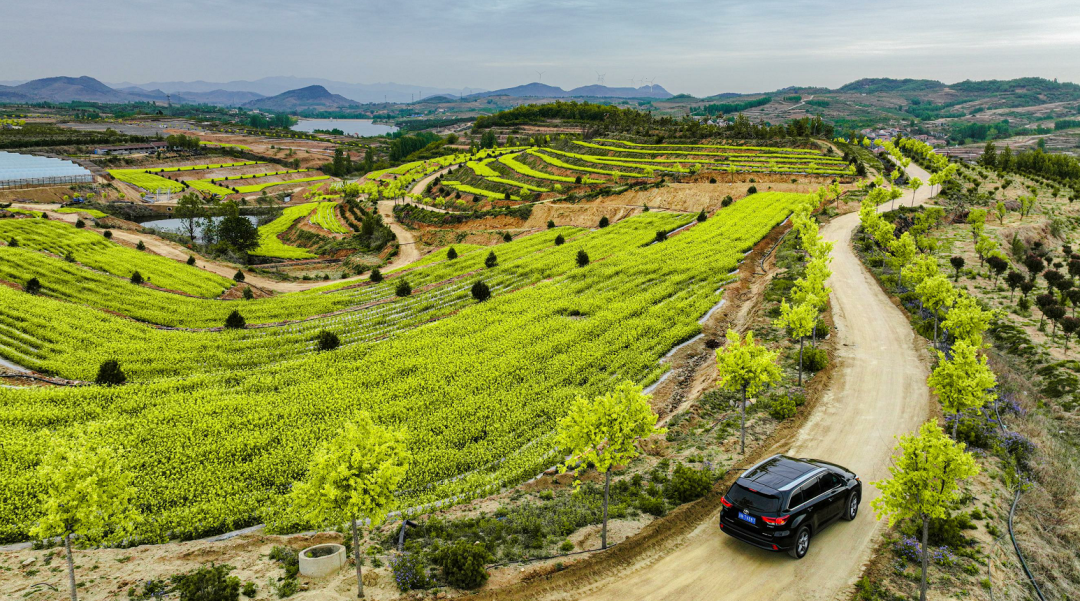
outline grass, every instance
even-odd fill
[[[341,234],[347,234],[350,230],[342,225],[335,214],[335,210],[338,203],[330,201],[328,202],[319,202],[317,209],[311,216],[309,220],[310,223],[328,231]]]
[[[319,176],[292,180],[280,182],[273,182],[237,187],[238,192],[242,194],[245,193],[257,192],[270,187],[281,185],[294,184],[313,181],[319,181],[329,179],[329,176],[323,175],[324,176]]]
[[[296,220],[309,215],[318,207],[318,203],[308,203],[285,208],[282,215],[273,221],[258,228],[260,246],[249,254],[260,256],[287,259],[304,259],[315,258],[316,255],[305,249],[287,245],[280,240],[277,236],[288,230]]]
[[[77,213],[86,214],[94,218],[102,218],[107,217],[107,214],[97,209],[85,209],[74,207],[64,207],[57,210],[58,213]]]

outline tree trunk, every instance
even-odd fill
[[[929,517],[924,515],[923,517],[922,540],[922,556],[921,560],[922,568],[920,588],[920,601],[926,601],[928,561],[929,554],[928,545],[928,531]]]
[[[934,311],[935,318],[934,341],[934,346],[936,350],[938,347],[938,317],[936,309]]]
[[[817,321],[815,318],[815,323],[813,327],[812,334],[812,347],[816,348],[816,331]]]
[[[799,374],[798,378],[799,386],[802,386],[802,379],[803,357],[803,352],[804,338],[800,336],[799,366]]]
[[[914,206],[916,192],[913,188],[913,194],[911,207],[913,208]]]
[[[960,414],[959,410],[955,412],[953,428],[953,438],[955,442],[957,439],[958,423],[960,418]]]
[[[746,388],[743,386],[742,393],[742,401],[740,410],[741,426],[740,449],[741,454],[745,454],[745,419],[746,397]]]
[[[608,510],[609,496],[610,474],[610,467],[607,472],[605,472],[604,496],[603,509],[603,517],[601,539],[602,537],[602,549],[607,549],[607,532]]]
[[[353,554],[355,562],[358,581],[358,598],[364,598],[362,575],[362,557],[360,552],[358,530],[356,518],[354,517],[351,523],[352,528],[353,550]]]
[[[70,539],[70,533],[67,533],[64,538],[65,547],[67,558],[70,593],[71,601],[78,601],[75,574],[75,570]]]

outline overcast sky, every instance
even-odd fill
[[[88,75],[104,81],[233,80],[282,75],[325,78],[356,83],[393,82],[428,86],[496,89],[538,80],[567,88],[596,83],[599,71],[609,86],[640,85],[643,77],[674,92],[703,96],[723,92],[769,91],[789,85],[837,86],[862,77],[912,77],[954,81],[1039,76],[1080,83],[1080,0],[725,0],[668,2],[660,0],[289,0],[0,0],[4,22],[0,28],[0,80],[21,80],[60,75]]]

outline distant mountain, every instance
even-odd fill
[[[134,86],[122,88],[120,91],[151,100],[163,102],[170,101],[175,104],[203,104],[215,106],[239,106],[251,101],[265,97],[263,95],[253,92],[238,92],[222,90],[216,90],[208,92],[179,91],[170,93],[166,93],[159,89],[147,90]]]
[[[601,85],[592,85],[575,88],[568,91],[561,88],[537,82],[528,84],[469,95],[470,98],[481,98],[495,96],[523,97],[558,98],[587,97],[604,98],[669,98],[673,95],[660,85],[648,86],[643,86],[639,88],[623,87],[609,87]]]
[[[34,80],[15,86],[0,89],[0,94],[6,96],[13,93],[23,97],[22,102],[55,102],[60,103],[78,101],[109,103],[120,103],[144,100],[138,96],[114,89],[91,77],[83,76],[81,77],[53,77]]]
[[[361,103],[377,103],[386,102],[397,103],[413,101],[437,95],[444,95],[455,98],[463,94],[473,93],[481,90],[477,88],[443,88],[393,83],[356,84],[317,78],[283,77],[268,77],[252,81],[209,82],[203,81],[184,82],[180,81],[152,82],[139,84],[127,82],[111,84],[115,87],[128,87],[133,86],[148,90],[157,89],[167,93],[180,93],[189,94],[193,92],[206,93],[220,90],[236,92],[252,92],[265,96],[271,96],[307,86],[320,85],[333,93]]]
[[[942,82],[934,80],[916,79],[865,78],[847,84],[837,89],[838,92],[849,93],[875,94],[880,93],[913,92],[922,92],[942,89],[946,87]]]
[[[346,108],[356,108],[362,106],[357,102],[339,95],[330,93],[326,88],[320,85],[312,85],[300,89],[290,90],[272,97],[255,99],[244,104],[243,107],[275,111],[288,112],[308,110],[334,110]]]

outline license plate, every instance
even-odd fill
[[[751,524],[756,524],[756,518],[747,514],[741,512],[738,514],[738,518]]]

